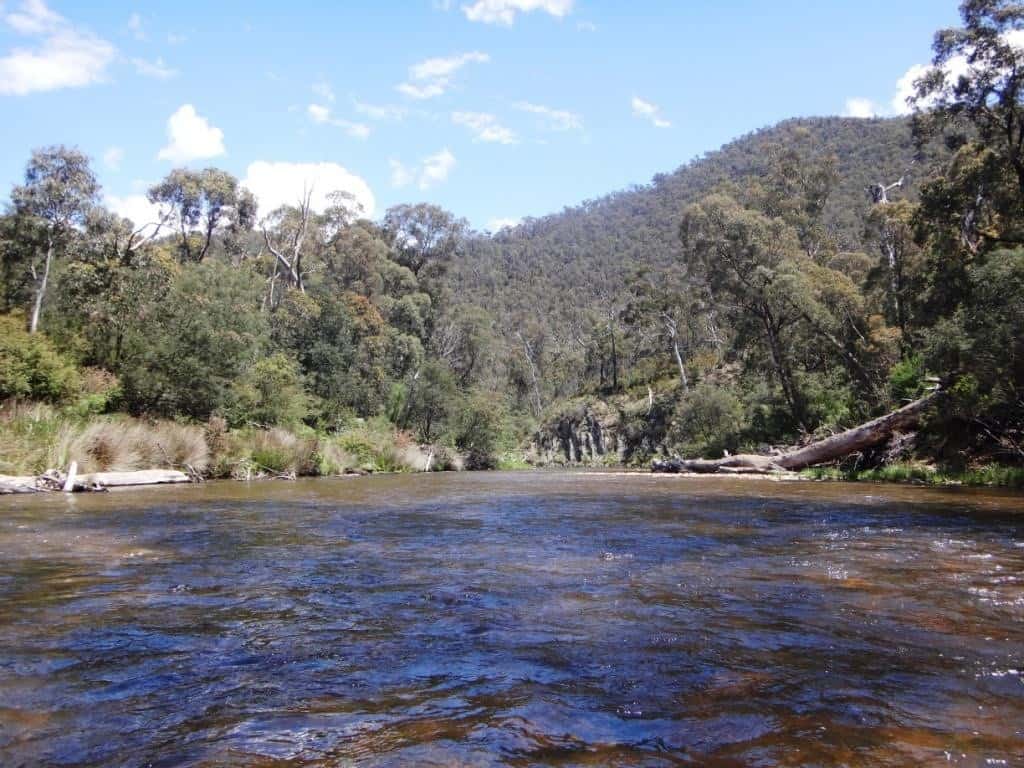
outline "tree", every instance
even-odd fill
[[[382,229],[395,252],[395,260],[407,267],[417,276],[427,267],[443,269],[451,261],[459,247],[467,226],[464,220],[455,218],[452,214],[435,205],[423,203],[415,205],[399,205],[386,210]]]
[[[1024,49],[1017,42],[1014,33],[1024,29],[1024,5],[1014,0],[965,0],[959,8],[964,27],[941,30],[935,34],[933,66],[918,82],[914,102],[918,108],[927,110],[918,122],[921,129],[940,127],[973,128],[983,144],[997,152],[1000,158],[1015,173],[1020,201],[1024,201]]]
[[[676,363],[681,385],[684,391],[689,391],[689,383],[686,371],[684,352],[688,352],[693,336],[692,324],[695,302],[692,295],[692,286],[677,269],[667,274],[652,275],[649,270],[642,270],[629,282],[630,299],[623,313],[623,320],[634,328],[641,325],[651,323],[659,326]]]
[[[227,235],[227,246],[237,246],[237,236],[252,228],[256,213],[256,201],[253,194],[241,186],[236,178],[227,172],[214,168],[200,170],[176,169],[149,190],[147,196],[151,203],[162,206],[176,224],[179,231],[179,245],[183,261],[200,262],[206,257],[217,234]]]
[[[865,240],[876,244],[881,257],[881,271],[885,275],[888,321],[899,329],[901,336],[901,344],[906,345],[908,329],[907,291],[908,284],[919,250],[915,243],[914,220],[917,210],[916,206],[903,200],[891,203],[875,205],[870,211],[866,224]]]
[[[790,353],[783,336],[803,315],[787,294],[801,285],[800,272],[794,259],[802,251],[793,229],[781,220],[744,207],[727,196],[716,194],[688,207],[684,213],[680,234],[689,259],[690,271],[707,284],[716,300],[728,306],[737,323],[752,322],[759,328],[768,350],[773,370],[777,377],[794,421],[805,431],[808,427],[805,403],[794,379]]]
[[[53,146],[34,151],[26,168],[24,185],[12,189],[11,198],[17,213],[38,220],[42,228],[43,254],[30,262],[30,271],[34,286],[34,297],[29,324],[29,333],[36,333],[47,290],[52,266],[55,258],[67,248],[69,240],[74,237],[74,228],[84,222],[88,213],[97,203],[100,187],[90,167],[87,156],[77,150],[61,146]]]

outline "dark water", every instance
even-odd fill
[[[874,486],[540,473],[396,477],[240,484],[0,501],[0,765],[260,765],[704,765],[1024,765],[1024,496]]]

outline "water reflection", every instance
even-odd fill
[[[533,473],[371,478],[156,489],[77,498],[72,506],[56,497],[4,500],[0,513],[0,764],[7,765],[803,765],[1020,764],[1024,759],[1024,520],[1021,497],[994,493],[731,480]]]

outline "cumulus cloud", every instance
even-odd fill
[[[671,123],[660,116],[660,107],[650,102],[644,100],[634,95],[631,101],[632,112],[634,116],[648,120],[656,127],[661,128],[666,128],[670,127]]]
[[[132,61],[137,73],[143,76],[161,80],[168,80],[173,78],[178,75],[178,71],[168,66],[160,56],[152,62],[139,58],[133,58]]]
[[[434,154],[426,157],[417,165],[413,167],[405,166],[400,160],[393,158],[389,160],[391,171],[391,181],[393,186],[399,188],[405,187],[415,183],[420,190],[426,190],[445,181],[456,164],[456,159],[449,149],[445,148]]]
[[[318,212],[322,212],[331,204],[330,195],[335,192],[345,192],[352,196],[358,208],[357,214],[372,218],[375,208],[375,198],[368,184],[363,178],[332,162],[302,163],[257,161],[248,166],[242,185],[249,189],[257,198],[260,217],[264,216],[283,205],[296,205],[306,190],[311,190],[311,207]]]
[[[559,131],[565,131],[582,129],[583,125],[582,117],[569,111],[523,101],[513,105],[516,109],[540,116],[547,127],[552,130]]]
[[[119,170],[124,157],[124,151],[121,147],[113,146],[106,149],[102,157],[104,165],[108,168],[115,171]]]
[[[167,123],[168,144],[159,151],[157,158],[177,163],[186,163],[192,160],[211,158],[224,154],[223,132],[197,113],[193,105],[185,104],[172,114]]]
[[[329,108],[319,104],[310,104],[307,108],[307,114],[314,123],[331,125],[343,129],[351,138],[366,139],[371,133],[369,126],[365,124],[351,121],[333,116]]]
[[[108,66],[115,56],[115,49],[110,43],[74,26],[65,18],[48,8],[43,0],[23,0],[17,10],[4,15],[3,20],[14,31],[33,40],[32,47],[16,47],[0,58],[0,94],[24,95],[30,93],[85,86],[104,80]]]
[[[514,132],[500,124],[495,115],[486,113],[457,111],[451,114],[452,123],[470,128],[474,135],[474,141],[491,143],[512,144],[518,142]]]
[[[881,110],[870,99],[861,97],[853,97],[846,100],[843,116],[857,118],[872,118],[878,116]]]
[[[162,219],[160,207],[150,202],[144,194],[131,194],[123,197],[112,195],[105,195],[105,206],[114,213],[131,221],[136,229],[142,229],[144,234],[150,234]]]
[[[427,59],[414,65],[409,68],[409,79],[396,87],[398,91],[411,98],[422,100],[440,96],[448,90],[456,73],[468,63],[485,63],[490,60],[487,54],[478,51],[474,51],[451,56]]]
[[[513,25],[518,13],[527,13],[535,11],[541,11],[558,18],[564,17],[572,11],[574,0],[477,0],[469,4],[461,6],[463,12],[468,20],[490,24]]]

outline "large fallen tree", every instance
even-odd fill
[[[888,414],[842,432],[793,450],[773,455],[740,454],[712,460],[704,459],[679,459],[655,460],[652,464],[652,470],[656,472],[681,473],[685,472],[700,473],[766,474],[796,470],[840,459],[850,454],[882,443],[894,433],[915,425],[925,411],[944,394],[938,388],[928,394]]]

